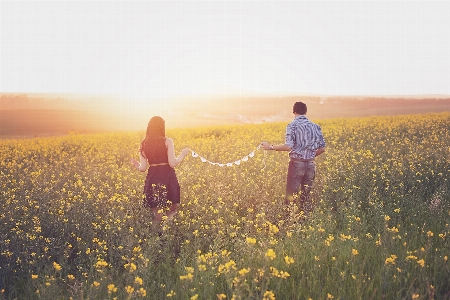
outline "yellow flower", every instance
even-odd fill
[[[31,275],[32,279],[37,279],[38,277],[38,275],[32,275],[34,274]]]
[[[180,280],[192,280],[193,278],[193,274],[189,273],[186,275],[182,275],[180,276]]]
[[[234,277],[232,281],[233,285],[233,286],[237,286],[239,284],[240,280],[239,278],[235,277]]]
[[[271,275],[275,277],[279,277],[279,271],[274,267],[270,267]]]
[[[279,232],[279,230],[277,226],[273,224],[269,224],[269,229],[272,234],[275,234]]]
[[[128,285],[125,289],[128,294],[132,294],[134,292],[134,288]]]
[[[351,235],[346,236],[346,235],[341,233],[340,236],[340,240],[344,241],[348,239],[349,241],[351,239]]]
[[[256,244],[256,239],[255,238],[247,237],[246,240],[247,243],[252,244]]]
[[[417,263],[422,267],[424,267],[425,262],[424,259],[420,259],[422,260],[418,260]]]
[[[356,249],[352,249],[352,255],[356,255],[355,256],[359,254],[358,250]]]
[[[385,214],[384,219],[385,221],[389,221],[391,219],[390,216],[386,215]]]
[[[198,298],[198,294],[194,295],[191,297],[190,296],[190,300],[197,300]]]
[[[388,231],[395,233],[398,233],[399,232],[398,228],[396,228],[395,226],[391,228],[387,228],[387,232]]]
[[[418,294],[413,294],[412,297],[412,299],[416,299],[420,297],[420,295]]]
[[[334,297],[332,294],[328,293],[327,294],[327,299],[333,299]]]
[[[274,250],[272,249],[268,249],[265,255],[267,257],[272,260],[275,258],[276,258],[276,254]]]
[[[117,286],[116,288],[114,284],[109,284],[107,288],[108,288],[108,292],[109,294],[117,292]]]
[[[74,280],[75,278],[75,276],[71,274],[68,274],[67,277],[69,280]]]
[[[102,259],[101,259],[97,261],[96,264],[96,268],[99,268],[108,266],[108,263]]]
[[[250,272],[250,268],[245,268],[241,269],[239,272],[238,270],[239,275],[244,276],[248,273]]]
[[[396,262],[396,260],[397,256],[395,255],[391,254],[391,256],[387,258],[386,257],[385,264],[395,264]]]
[[[275,296],[273,292],[271,291],[266,291],[263,296],[263,300],[275,300]]]
[[[142,278],[141,278],[137,276],[135,277],[135,281],[133,281],[139,285],[142,285],[143,283],[143,282]]]
[[[329,234],[327,238],[324,242],[326,246],[330,246],[331,242],[334,240],[334,236],[330,234]]]
[[[135,264],[133,263],[128,264],[128,263],[123,266],[126,268],[130,267],[129,268],[129,272],[131,273],[134,272],[137,268]]]
[[[146,290],[145,289],[141,287],[137,293],[141,296],[144,297],[146,297]]]
[[[428,237],[432,237],[434,235],[432,231],[428,231],[427,234]]]
[[[175,293],[172,289],[171,292],[166,295],[168,297],[172,297],[176,295],[176,291]]]
[[[62,269],[60,265],[58,263],[54,262],[53,261],[53,266],[56,271],[60,271]]]
[[[446,256],[444,256],[444,261],[447,261],[448,259],[448,257]]]
[[[97,287],[101,284],[99,282],[95,281],[94,280],[93,285],[95,287]]]
[[[284,258],[286,264],[289,264],[287,265],[294,263],[294,259],[292,257],[286,256]]]
[[[226,295],[224,294],[216,294],[218,300],[221,300],[226,299]]]

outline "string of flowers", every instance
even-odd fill
[[[254,157],[256,151],[260,149],[262,145],[258,145],[254,150],[247,155],[242,158],[232,162],[223,163],[213,162],[195,152],[196,151],[191,150],[192,157],[197,158],[199,158],[203,163],[207,163],[221,167],[226,167],[224,166],[230,167],[234,165],[240,165],[242,161],[243,162],[246,162],[250,158]],[[264,156],[263,163],[264,161],[264,166],[263,171],[265,167],[265,150],[264,152]]]

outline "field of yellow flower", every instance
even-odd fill
[[[141,206],[144,174],[133,169],[128,159],[135,157],[144,132],[85,135],[74,134],[60,137],[0,141],[0,224],[0,299],[290,299],[442,299],[450,297],[450,195],[450,113],[419,115],[319,120],[327,143],[327,152],[318,158],[317,173],[312,196],[316,209],[306,217],[292,204],[287,215],[282,205],[288,157],[286,152],[256,151],[254,156],[237,165],[221,167],[202,162],[198,157],[188,157],[176,170],[181,187],[182,206],[174,221],[164,223],[161,236],[152,231],[150,212]],[[263,141],[283,144],[286,122],[254,125],[210,127],[167,131],[174,140],[177,152],[186,147],[213,162],[226,163],[245,157]]]

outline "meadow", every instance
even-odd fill
[[[176,170],[181,187],[182,207],[173,222],[164,222],[161,236],[152,231],[150,212],[141,206],[144,175],[132,168],[129,159],[135,156],[145,132],[89,134],[73,134],[59,137],[13,140],[0,140],[0,299],[315,299],[450,299],[450,224],[450,112],[428,114],[315,120],[322,128],[327,144],[327,151],[317,159],[317,173],[312,196],[315,208],[311,214],[305,215],[291,204],[288,217],[282,205],[288,159],[287,152],[255,150],[255,155],[237,165],[221,167],[202,162],[198,157],[188,157]],[[211,161],[222,163],[233,162],[249,154],[263,141],[283,144],[286,122],[167,130],[167,135],[174,139],[177,154],[186,146]]]

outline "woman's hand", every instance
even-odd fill
[[[130,160],[131,164],[137,169],[139,170],[139,165],[140,165],[138,161],[133,158],[131,159]]]
[[[186,149],[183,149],[181,153],[184,157],[188,155],[190,151],[190,149],[188,148],[184,148]]]
[[[135,159],[130,159],[131,164],[138,169],[139,169],[140,163]]]

